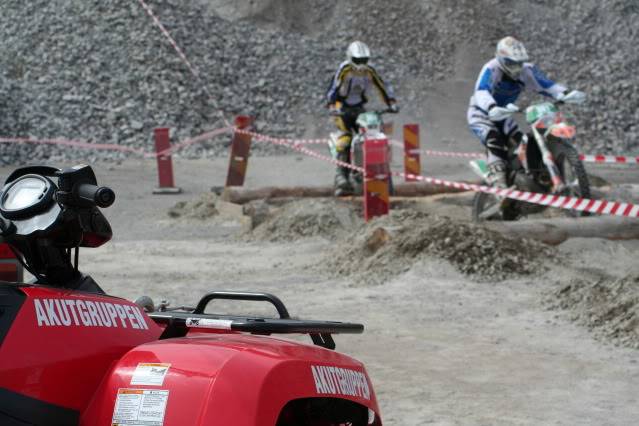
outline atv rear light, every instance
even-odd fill
[[[12,262],[0,261],[0,281],[17,282],[22,281],[21,276],[21,269],[20,265],[16,262]]]

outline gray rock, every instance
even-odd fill
[[[142,122],[135,120],[131,120],[130,123],[130,127],[134,130],[141,130],[144,128],[144,124]]]

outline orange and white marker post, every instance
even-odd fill
[[[405,181],[415,181],[416,179],[410,175],[421,175],[420,150],[419,125],[415,124],[404,125],[404,149],[405,153],[404,157]]]
[[[364,183],[364,212],[365,220],[368,221],[374,217],[388,214],[390,205],[389,201],[390,157],[390,151],[387,139],[369,139],[364,141],[364,166],[365,170]]]
[[[394,131],[394,125],[392,121],[387,121],[389,122],[384,122],[382,126],[382,131],[387,137],[392,138],[392,135]]]
[[[156,155],[157,155],[158,175],[159,183],[158,187],[153,190],[153,194],[173,194],[181,192],[181,188],[175,187],[174,183],[172,162],[172,158],[170,154],[171,145],[170,142],[170,128],[156,128],[154,131]]]
[[[19,282],[23,282],[23,267],[17,259],[7,244],[0,244],[0,281]]]
[[[231,147],[229,167],[225,186],[243,186],[247,169],[248,161],[252,139],[251,134],[234,132]],[[250,130],[253,120],[250,116],[241,115],[235,118],[235,126],[241,130]]]

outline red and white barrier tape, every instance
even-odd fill
[[[226,118],[223,111],[219,107],[217,102],[201,77],[199,72],[189,60],[183,51],[164,26],[148,4],[143,0],[138,0],[138,1],[152,19],[156,25],[167,39],[181,59],[190,71],[193,76],[197,79],[202,88],[205,92],[226,126],[230,126],[230,124]]]
[[[433,184],[478,192],[483,192],[530,203],[559,208],[602,214],[630,217],[639,217],[639,205],[628,203],[600,200],[527,192],[509,189],[500,189],[479,185],[451,181],[429,177],[398,172],[392,172],[394,176],[405,177]],[[276,138],[241,129],[226,127],[207,132],[186,140],[166,150],[156,153],[147,153],[140,149],[112,144],[95,144],[83,141],[60,139],[45,139],[39,140],[28,138],[0,138],[0,143],[36,143],[62,145],[88,149],[111,150],[134,153],[148,157],[154,157],[168,155],[184,147],[233,130],[238,133],[250,135],[257,141],[262,141],[290,148],[307,155],[330,163],[364,173],[365,169],[335,159],[329,156],[318,153],[305,147],[303,140]]]
[[[411,178],[436,185],[444,186],[478,192],[483,192],[530,203],[553,207],[592,213],[630,217],[639,217],[639,205],[628,203],[563,196],[528,192],[509,189],[500,189],[479,185],[451,181],[429,177],[398,172],[391,172],[392,175]],[[240,133],[250,134],[257,141],[264,141],[287,147],[324,161],[365,173],[364,169],[334,159],[306,148],[292,139],[275,138],[244,130],[236,129]]]
[[[639,157],[625,156],[599,155],[580,154],[579,158],[581,161],[589,163],[625,164],[639,164]],[[410,152],[413,153],[420,153],[428,156],[462,158],[483,158],[486,156],[481,153],[457,152],[451,152],[431,150],[426,150],[417,149]],[[398,148],[404,149],[404,146],[402,142],[392,139],[391,144]]]
[[[305,147],[304,141],[293,139],[271,137],[246,130],[235,128],[235,132],[252,136],[253,139],[258,142],[268,142],[277,145],[287,147],[310,156],[333,164],[339,166],[348,168],[359,172],[364,173],[364,169],[342,161],[337,160],[332,157],[318,153]]]
[[[148,158],[153,158],[161,156],[167,156],[187,146],[210,139],[221,134],[227,133],[232,131],[234,127],[225,127],[210,131],[194,137],[186,139],[176,144],[165,150],[155,153],[147,152],[142,149],[135,148],[113,144],[91,143],[91,142],[58,138],[54,139],[15,138],[0,137],[0,143],[13,143],[22,144],[26,143],[33,144],[42,144],[67,146],[84,149],[101,150],[115,151],[135,154]]]
[[[132,153],[140,155],[148,155],[143,150],[114,144],[107,144],[93,143],[82,141],[63,139],[44,139],[22,138],[0,138],[0,143],[16,143],[21,144],[25,143],[36,144],[44,144],[70,146],[85,149],[108,150]]]
[[[294,144],[301,145],[327,145],[331,141],[328,139],[306,139],[304,140],[292,140]]]
[[[149,157],[154,157],[170,155],[175,152],[182,148],[193,144],[202,142],[224,133],[231,132],[233,129],[233,127],[224,127],[222,128],[206,132],[200,135],[196,136],[192,138],[188,138],[178,144],[174,145],[167,149],[156,153],[146,153],[145,156]]]
[[[328,139],[304,139],[282,138],[277,138],[260,134],[250,131],[234,128],[233,130],[239,133],[247,134],[253,137],[262,141],[266,141],[278,144],[279,145],[294,145],[298,146],[307,145],[327,145],[330,140]]]
[[[639,164],[639,156],[636,157],[626,156],[596,155],[581,154],[580,159],[585,162],[596,163],[621,164]]]
[[[394,175],[405,176],[429,183],[462,189],[493,194],[499,196],[546,206],[593,213],[630,217],[639,217],[639,205],[629,203],[606,201],[608,200],[595,200],[583,198],[544,194],[521,191],[509,189],[500,189],[479,185],[455,182],[423,176],[393,172]]]

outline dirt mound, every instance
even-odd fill
[[[570,319],[592,330],[597,337],[612,341],[615,344],[639,349],[639,274],[621,279],[613,280],[609,278],[602,278],[594,282],[581,279],[574,279],[567,285],[551,294],[549,298],[550,307],[554,309],[570,310]]]
[[[314,200],[301,200],[288,203],[281,207],[270,210],[266,218],[252,230],[245,235],[246,239],[261,241],[292,241],[300,238],[317,236],[332,239],[344,234],[357,227],[361,224],[361,216],[350,203],[331,199],[318,199]]]
[[[548,255],[551,249],[538,242],[524,239],[510,239],[498,233],[479,226],[444,217],[431,216],[423,213],[406,212],[396,212],[385,218],[373,221],[360,229],[342,242],[337,251],[343,254],[338,258],[331,256],[323,261],[334,275],[352,275],[358,282],[381,283],[409,269],[421,260],[428,258],[442,259],[451,263],[457,270],[479,281],[502,280],[513,275],[526,275],[539,272],[541,265],[539,259]]]
[[[175,204],[168,212],[169,217],[174,218],[181,218],[205,220],[220,214],[215,204],[218,202],[218,197],[212,193],[205,193],[195,200],[189,201],[182,201]]]

